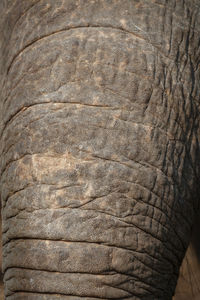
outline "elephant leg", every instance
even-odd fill
[[[0,22],[1,48],[0,59],[1,79],[0,170],[1,178],[0,185],[3,214],[3,266],[6,300],[27,299],[171,299],[174,293],[181,263],[189,243],[194,216],[199,203],[199,133],[200,123],[198,98],[199,92],[199,36],[200,24],[198,20],[199,1],[178,1],[94,0],[29,0],[2,0],[0,4],[1,18]]]

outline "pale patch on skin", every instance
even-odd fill
[[[99,77],[95,76],[94,79],[98,86],[100,86],[102,81],[102,77],[97,76]]]
[[[106,35],[103,31],[99,31],[98,33],[100,37],[107,37],[107,33]]]
[[[50,3],[46,3],[44,7],[41,11],[44,13],[47,13],[51,8],[52,7]]]
[[[125,19],[120,19],[120,22],[125,28],[127,23]]]
[[[82,41],[84,41],[85,37],[85,33],[81,32],[77,34],[77,37]],[[97,42],[93,39],[88,39],[88,41],[92,41]]]
[[[121,71],[121,72],[125,70],[125,68],[127,65],[127,63],[125,62],[120,62],[119,67],[119,71]]]
[[[95,195],[95,191],[93,186],[91,182],[87,183],[85,192],[85,196],[87,197],[91,197]]]

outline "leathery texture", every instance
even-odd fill
[[[200,40],[199,1],[135,0],[110,1],[102,0],[37,0],[2,0],[1,5],[1,37],[2,41],[0,62],[1,70],[1,102],[0,185],[3,210],[3,263],[5,294],[7,300],[31,299],[171,299],[175,288],[180,265],[189,241],[194,212],[198,205],[199,193],[199,130]]]

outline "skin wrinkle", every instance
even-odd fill
[[[121,273],[117,271],[117,272],[113,270],[112,271],[108,271],[99,273],[80,272],[76,272],[72,271],[70,272],[68,271],[67,273],[72,274],[70,273],[74,274],[78,274],[82,275],[80,274],[96,275],[100,276],[111,275],[116,275],[116,273],[128,276],[132,278],[136,278],[133,275],[129,274],[128,275],[124,273]],[[44,272],[65,274],[66,272],[62,271],[55,271],[44,269],[37,269],[17,266],[18,267],[13,266],[11,267],[7,267],[4,272],[5,273],[10,269],[17,268],[17,269],[37,271],[40,271]],[[137,278],[136,279],[137,281]]]
[[[1,133],[1,138],[6,127],[8,123],[14,119],[15,119],[16,116],[18,116],[18,114],[26,110],[27,109],[31,108],[32,106],[46,104],[66,104],[77,105],[75,104],[83,105],[87,106],[96,107],[108,108],[114,110],[119,109],[117,106],[115,109],[115,107],[100,105],[91,104],[76,102],[56,102],[49,101],[47,102],[34,103],[28,106],[23,107],[18,110],[14,115],[11,115],[9,119],[4,123],[4,127]],[[184,133],[184,130],[180,123],[175,119],[171,120],[175,122],[181,127],[181,128]],[[155,126],[151,128],[156,128],[160,130],[162,130],[161,128]],[[135,122],[131,122],[133,121],[124,120],[122,121],[134,123]],[[172,140],[177,141],[177,139],[172,139],[171,136],[169,140]],[[144,124],[147,126],[152,126],[149,124]],[[166,134],[168,134],[168,132],[163,130]],[[167,122],[168,124],[169,122],[169,117]],[[141,122],[141,125],[145,125],[143,124]],[[140,124],[140,123],[136,123],[135,121],[136,124]],[[192,134],[192,133],[193,132],[189,133]]]
[[[4,127],[2,131],[3,132],[9,123],[13,121],[18,115],[19,114],[32,107],[36,105],[51,104],[55,103],[53,102],[42,102],[40,103],[35,103],[28,106],[23,107],[21,108],[13,115],[4,123]],[[112,109],[113,110],[117,109],[119,108],[114,108],[109,106],[99,105],[83,103],[75,102],[57,102],[54,104],[64,104],[79,105],[92,107],[96,107]],[[2,134],[3,136],[3,133]]]
[[[43,36],[39,38],[34,40],[26,45],[23,49],[14,56],[7,69],[7,75],[8,75],[12,66],[19,55],[24,52],[28,48],[34,44],[52,35],[59,34],[62,32],[64,32],[72,30],[77,30],[81,28],[83,29],[94,28],[99,28],[117,30],[125,33],[126,34],[130,34],[136,37],[136,38],[143,39],[143,38],[135,33],[131,32],[127,30],[122,27],[113,27],[109,25],[110,26],[92,25],[88,24],[86,27],[86,25],[74,27],[70,27],[64,28],[59,30]]]
[[[24,74],[12,88],[12,89],[9,90],[9,94],[7,96],[3,101],[4,105],[11,97],[12,96],[13,98],[12,91],[16,89],[23,79],[25,78],[26,74]],[[150,76],[146,75],[139,74],[136,72],[132,72],[127,70],[123,70],[124,73],[128,73],[131,74],[136,75],[142,79],[145,79],[143,78],[150,80]],[[107,87],[108,88],[104,88],[104,89],[109,91],[119,96],[123,97],[123,96],[118,93],[115,92]],[[66,85],[64,84],[65,85],[62,85],[56,90],[52,93],[59,91],[59,89]],[[111,66],[117,70],[117,67],[114,65],[109,63],[109,66]],[[123,98],[130,100],[131,104],[133,104],[131,99],[125,97]],[[108,66],[105,64],[101,63],[102,66]],[[29,71],[29,74],[34,73]],[[47,68],[50,66],[45,67]],[[78,80],[75,81],[78,82]],[[71,82],[73,82],[72,80]],[[41,71],[41,68],[40,69]]]
[[[120,108],[118,107],[107,106],[101,105],[89,104],[85,103],[75,102],[54,102],[50,101],[46,102],[34,103],[29,106],[24,106],[18,110],[15,114],[11,115],[9,119],[4,123],[4,127],[2,131],[1,138],[3,134],[3,132],[9,123],[13,121],[18,115],[19,114],[32,107],[33,106],[37,105],[50,104],[67,104],[76,105],[76,104],[94,107],[98,107],[107,108],[112,110],[116,110]],[[161,128],[154,126],[153,126],[150,124],[137,123],[129,120],[125,120],[118,118],[119,119],[125,122],[129,122],[137,124],[141,124],[141,126],[148,126],[152,128],[152,129],[155,128],[162,131],[164,133],[169,137],[169,140],[174,140],[170,134],[169,136],[169,133]],[[174,119],[173,121],[177,122],[177,123],[182,129],[184,131],[183,129],[177,121],[177,120]],[[132,106],[135,103],[131,103]],[[176,139],[175,140],[176,142]]]
[[[7,296],[8,298],[13,296],[14,295],[18,293],[26,293],[30,295],[30,294],[45,295],[56,295],[61,296],[59,295],[66,296],[67,296],[67,298],[70,296],[77,296],[74,294],[70,294],[66,293],[68,294],[63,293],[45,292],[38,292],[23,290],[18,290],[16,291],[12,291],[12,295],[9,295]],[[97,297],[94,298],[94,297],[87,296],[87,298],[92,299],[105,299],[100,297],[99,298]],[[85,300],[85,296],[78,295],[79,298],[84,298]],[[123,299],[127,299],[130,297],[123,297]],[[9,279],[15,278],[14,276],[10,278]],[[115,299],[117,299],[116,297]]]

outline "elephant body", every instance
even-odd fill
[[[119,0],[72,0],[2,0],[0,6],[1,10],[1,56],[0,60],[1,76],[1,123],[0,166],[1,180],[0,184],[3,215],[3,265],[6,300],[23,299],[171,299],[174,293],[181,263],[190,240],[191,230],[199,203],[199,157],[200,121],[199,106],[200,68],[200,36],[199,0],[157,0],[153,1]]]

